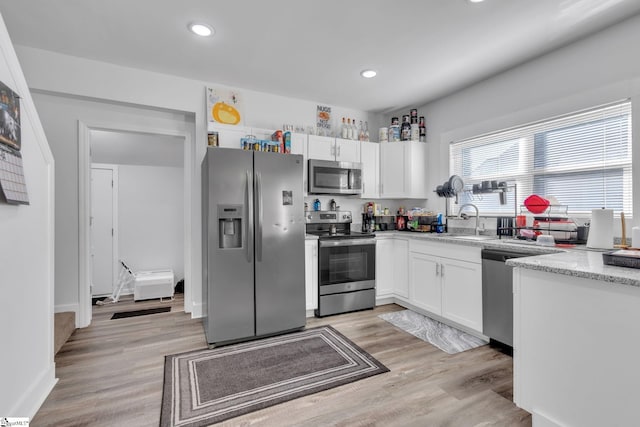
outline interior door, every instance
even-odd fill
[[[114,227],[113,208],[114,202],[113,169],[91,168],[91,246],[92,296],[108,295],[113,292],[114,280],[113,274],[114,268]]]

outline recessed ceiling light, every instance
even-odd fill
[[[485,0],[469,0],[469,2],[474,3],[478,3],[483,1]]]
[[[367,78],[371,78],[376,76],[377,74],[377,72],[373,70],[364,70],[360,73],[362,77]]]
[[[205,37],[210,36],[214,33],[214,31],[212,27],[208,25],[200,23],[191,23],[188,27],[190,31],[197,35]]]

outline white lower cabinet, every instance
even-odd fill
[[[409,264],[408,260],[409,250],[409,240],[405,238],[394,238],[394,251],[392,261],[394,264],[394,269],[393,284],[394,294],[398,297],[405,298],[409,298],[409,289],[408,274],[409,270],[408,266]]]
[[[453,248],[445,244],[420,242],[412,246],[409,258],[409,281],[410,289],[409,302],[418,307],[479,332],[482,332],[482,300],[481,265],[479,255],[480,248],[462,247]],[[458,259],[442,257],[442,254],[453,256],[454,253]],[[464,253],[468,253],[467,260],[464,259]]]
[[[394,264],[391,260],[393,259],[394,249],[394,238],[378,238],[376,241],[376,266],[375,270],[376,286],[376,298],[381,298],[393,296]]]
[[[482,300],[481,265],[468,262],[464,262],[455,260],[443,260],[441,267],[442,289],[442,316],[455,322],[481,332],[483,328],[482,321]]]
[[[440,264],[439,259],[433,256],[420,253],[411,252],[409,258],[409,279],[411,302],[418,307],[429,311],[435,314],[441,315],[442,307],[441,301],[442,295],[441,289]]]
[[[399,297],[408,298],[408,263],[407,258],[409,245],[408,240],[399,238],[378,238],[376,241],[376,298],[393,297]]]
[[[318,241],[314,239],[305,240],[305,284],[306,306],[306,310],[313,310],[317,309],[318,299]]]

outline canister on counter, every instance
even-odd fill
[[[419,126],[417,123],[413,123],[411,124],[410,139],[412,141],[418,141],[420,133]]]
[[[387,142],[388,140],[388,129],[387,127],[383,127],[379,129],[379,142]]]
[[[396,142],[400,141],[400,126],[398,125],[391,125],[388,130],[388,141],[391,142]]]
[[[218,140],[219,136],[218,132],[214,131],[209,131],[208,134],[208,145],[211,146],[218,146]]]

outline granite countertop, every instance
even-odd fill
[[[640,269],[612,266],[604,264],[602,255],[603,251],[578,251],[572,250],[557,254],[511,259],[506,262],[507,265],[517,267],[577,277],[640,287]]]
[[[405,237],[413,239],[468,246],[472,246],[482,248],[507,249],[523,253],[534,255],[546,254],[563,252],[566,249],[540,246],[515,239],[509,238],[500,239],[496,236],[483,235],[477,236],[465,234],[445,233],[440,234],[436,233],[408,232],[404,231],[376,231],[375,235],[377,239],[381,239],[393,237]]]

